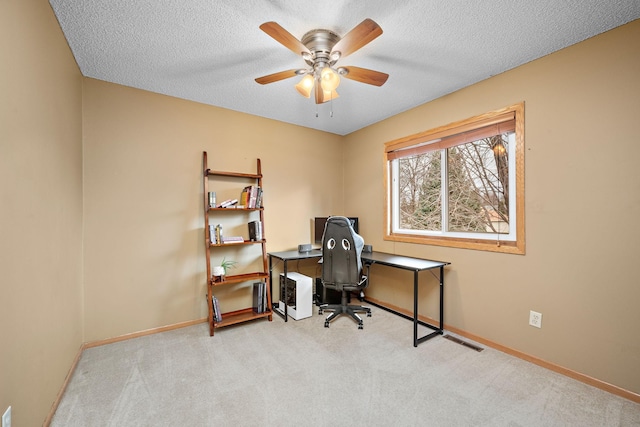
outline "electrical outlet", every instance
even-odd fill
[[[541,328],[542,318],[542,314],[531,310],[530,313],[529,321],[529,325],[539,328]]]
[[[11,427],[11,406],[9,406],[2,416],[2,427]]]

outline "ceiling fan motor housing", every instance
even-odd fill
[[[331,52],[336,43],[340,40],[340,36],[330,30],[322,29],[316,29],[308,32],[302,37],[301,41],[312,53],[312,58],[305,61],[312,67],[318,64],[324,64],[321,66],[328,64],[332,61]]]

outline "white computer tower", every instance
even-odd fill
[[[288,301],[287,308],[287,315],[297,321],[312,316],[312,278],[296,272],[288,272],[286,284],[287,288],[287,297]],[[284,312],[284,294],[285,284],[284,273],[280,273],[280,297],[278,307],[281,312]]]

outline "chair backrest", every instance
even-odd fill
[[[364,243],[364,240],[353,229],[349,220],[345,217],[337,216],[333,216],[328,219],[325,225],[322,242],[322,280],[325,284],[342,285],[357,285],[360,281],[362,265],[361,262],[361,254]]]

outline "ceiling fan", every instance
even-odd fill
[[[334,32],[324,29],[317,29],[309,31],[299,40],[281,26],[275,22],[266,22],[259,27],[274,39],[298,55],[301,55],[308,67],[283,71],[257,78],[256,82],[264,85],[296,76],[304,76],[300,82],[295,86],[299,93],[309,99],[313,90],[316,104],[323,103],[338,97],[336,90],[340,82],[340,76],[363,83],[378,86],[382,86],[388,78],[388,74],[368,69],[351,66],[335,66],[338,61],[361,48],[382,34],[382,29],[377,23],[370,19],[365,19],[342,38]]]

